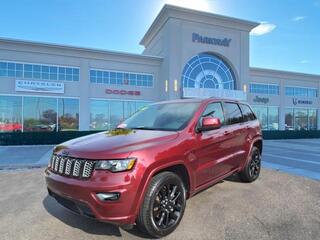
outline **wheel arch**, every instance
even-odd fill
[[[144,176],[142,181],[143,185],[141,191],[138,192],[142,192],[141,193],[136,201],[137,204],[135,208],[135,215],[137,216],[138,213],[141,205],[145,196],[145,194],[152,178],[153,177],[162,172],[167,171],[171,171],[176,173],[181,177],[183,181],[187,180],[187,184],[189,185],[186,186],[187,198],[191,196],[192,186],[193,182],[191,173],[187,166],[183,163],[185,162],[181,160],[182,161],[177,161],[167,164],[155,167],[156,168],[151,167],[151,169],[145,171],[145,176]]]
[[[260,154],[262,154],[263,146],[263,141],[262,137],[259,136],[255,138],[251,141],[251,144],[248,152],[247,157],[240,168],[239,172],[240,170],[241,172],[246,165],[250,159],[251,154],[252,150],[252,149],[254,146],[258,148],[260,150]]]
[[[190,176],[187,167],[183,164],[179,163],[181,164],[177,164],[163,168],[153,173],[151,177],[153,177],[163,172],[167,171],[172,172],[178,175],[181,179],[185,185],[186,189],[186,190],[189,196],[190,188]]]
[[[262,154],[263,146],[263,144],[262,139],[258,139],[253,142],[252,146],[254,146],[258,148],[260,152],[260,154]]]

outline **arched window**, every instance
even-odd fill
[[[228,64],[220,58],[215,55],[210,54],[206,53],[202,53],[197,55],[187,62],[183,70],[182,77],[183,88],[205,88],[222,89],[226,89],[233,90],[235,87],[235,79],[234,74],[232,70]]]

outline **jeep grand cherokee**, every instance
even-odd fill
[[[193,99],[191,100],[179,100],[156,103],[143,108],[119,125],[116,129],[79,138],[69,141],[55,147],[48,168],[44,171],[49,194],[65,207],[79,214],[120,225],[129,225],[136,224],[139,228],[154,237],[161,237],[169,234],[177,227],[183,216],[187,198],[233,174],[238,173],[241,179],[246,182],[251,182],[257,179],[260,173],[262,144],[262,137],[259,123],[248,104],[235,101],[216,99],[207,99],[203,100]]]

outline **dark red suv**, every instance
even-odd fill
[[[183,216],[187,198],[202,190],[235,173],[239,173],[240,178],[246,182],[251,182],[258,178],[260,172],[262,145],[262,137],[259,123],[251,109],[247,104],[234,101],[218,99],[189,99],[163,102],[152,104],[140,110],[113,130],[99,133],[75,139],[62,144],[55,147],[49,166],[45,171],[46,180],[49,194],[65,207],[79,214],[120,225],[131,225],[135,223],[142,230],[155,237],[161,237],[170,233],[176,228]]]

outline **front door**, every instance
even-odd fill
[[[225,160],[225,152],[229,150],[228,141],[230,141],[230,137],[225,131],[224,126],[219,129],[201,132],[196,135],[194,153],[196,157],[195,165],[196,171],[196,187],[200,186],[212,180],[216,177],[221,176],[223,169],[223,163]],[[222,110],[222,106],[220,102],[209,103],[199,120],[199,124],[201,123],[202,117],[209,116],[215,117],[219,118],[222,124],[224,125],[224,115]]]

